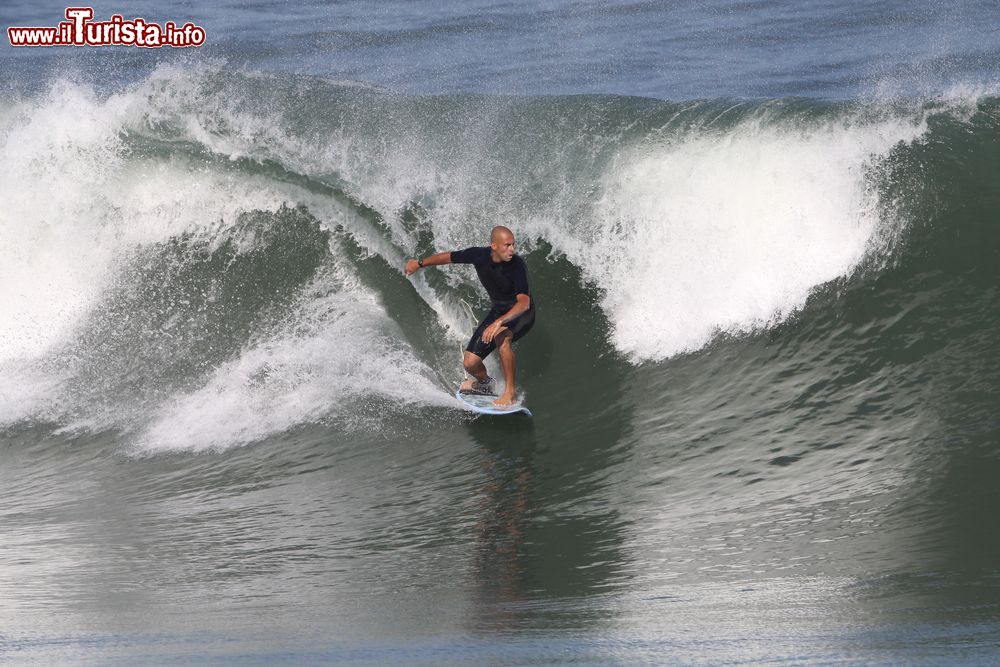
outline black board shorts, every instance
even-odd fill
[[[496,320],[506,314],[514,304],[506,304],[494,305],[484,318],[475,331],[465,349],[483,359],[496,349],[495,339],[487,344],[482,339],[482,334],[485,329]],[[527,312],[510,321],[504,326],[512,332],[512,342],[516,341],[528,333],[535,321],[535,309],[533,305]]]

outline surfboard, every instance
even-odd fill
[[[456,397],[461,401],[470,409],[480,414],[501,415],[505,415],[522,413],[530,417],[533,415],[527,408],[522,405],[518,404],[500,408],[493,406],[493,402],[497,397],[493,395],[473,394],[466,394],[456,390]]]

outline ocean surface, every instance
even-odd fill
[[[95,7],[95,17],[199,24],[208,36],[201,49],[17,48],[0,43],[0,665],[216,665],[997,664],[1000,654],[1000,4],[983,1],[408,2],[240,3],[136,2]],[[539,311],[534,330],[516,345],[519,389],[535,417],[476,417],[454,400],[463,346],[488,302],[470,266],[437,267],[404,277],[405,259],[484,243],[496,223],[513,229]],[[0,6],[1,26],[57,26],[66,5],[18,1]]]

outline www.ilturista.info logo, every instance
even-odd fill
[[[171,20],[162,25],[147,22],[142,18],[126,20],[120,15],[113,15],[109,21],[92,22],[94,11],[92,7],[70,7],[65,10],[66,21],[61,22],[55,27],[9,27],[7,31],[11,46],[110,46],[117,45],[156,48],[165,46],[176,47],[198,47],[205,43],[206,35],[205,29],[188,21],[181,27]]]

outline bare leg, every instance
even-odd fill
[[[477,355],[465,350],[463,363],[465,370],[477,380],[484,381],[488,378],[488,373],[482,359]],[[472,389],[474,379],[468,379],[461,385],[460,390],[465,391]]]
[[[515,390],[515,356],[512,345],[512,335],[507,329],[497,335],[496,340],[505,381],[505,386],[503,394],[494,402],[495,406],[502,407],[514,404]]]

